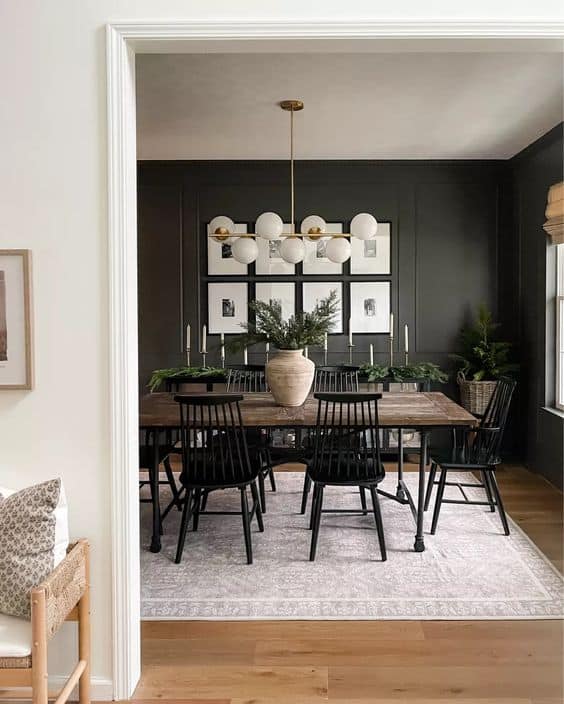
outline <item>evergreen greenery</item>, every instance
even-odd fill
[[[478,309],[476,320],[472,326],[461,330],[459,338],[460,348],[460,354],[450,355],[456,362],[459,375],[466,380],[479,381],[495,380],[515,374],[520,366],[509,361],[512,346],[510,342],[497,341],[493,339],[499,324],[494,322],[492,314],[483,304]]]
[[[209,367],[187,367],[185,366],[166,369],[154,370],[147,385],[151,391],[156,391],[166,378],[186,377],[188,378],[211,377],[225,378],[226,374],[225,370],[221,368]]]
[[[411,379],[426,379],[433,382],[444,383],[448,380],[448,375],[442,371],[438,365],[428,362],[421,362],[408,365],[398,366],[372,365],[366,364],[361,367],[362,372],[368,375],[368,381],[373,382],[377,382],[386,379],[390,379],[395,382],[400,382]]]
[[[229,349],[235,350],[261,342],[269,342],[279,350],[298,350],[308,346],[319,346],[323,344],[325,335],[330,331],[338,309],[337,294],[334,290],[328,297],[319,301],[312,312],[298,312],[287,320],[283,320],[281,304],[276,301],[269,303],[261,301],[254,301],[250,303],[250,307],[254,313],[255,320],[245,325],[246,332],[238,336],[228,344]]]

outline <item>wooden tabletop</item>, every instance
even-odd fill
[[[476,418],[441,392],[384,392],[378,406],[380,425],[395,428],[427,428],[455,426],[464,426],[475,427],[478,423]],[[248,427],[314,427],[316,423],[318,402],[310,396],[302,407],[288,408],[278,406],[270,393],[245,394],[241,409],[244,424]],[[143,396],[140,402],[140,428],[177,428],[179,424],[179,406],[174,400],[174,393],[154,393]]]

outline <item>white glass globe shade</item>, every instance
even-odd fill
[[[282,258],[287,262],[292,264],[296,264],[304,260],[305,252],[305,246],[302,239],[297,237],[288,237],[281,242],[279,251]]]
[[[235,239],[227,235],[229,232],[231,234],[235,233],[235,225],[232,219],[226,216],[216,216],[209,222],[209,232],[213,237],[214,240],[225,243],[233,241]],[[214,236],[218,230],[226,230],[227,233],[222,233]]]
[[[259,215],[255,224],[255,233],[262,238],[268,240],[278,239],[282,233],[283,229],[283,221],[278,214],[271,212],[266,212]]]
[[[349,241],[344,237],[333,237],[327,242],[326,249],[326,257],[332,262],[341,264],[350,258],[351,250],[351,246]]]
[[[250,237],[241,237],[236,239],[232,246],[232,255],[235,260],[243,264],[249,264],[255,261],[258,255],[258,247],[254,238]]]
[[[310,230],[319,230],[319,233],[326,233],[327,225],[325,221],[322,217],[316,215],[312,215],[305,218],[302,222],[300,227],[300,231],[302,234],[307,236],[310,232]],[[315,241],[319,238],[317,237],[308,237],[308,239]]]
[[[365,213],[359,213],[351,220],[350,230],[351,234],[357,238],[363,240],[369,240],[376,237],[378,225],[377,220],[371,214]]]

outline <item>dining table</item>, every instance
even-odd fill
[[[434,430],[458,428],[472,429],[478,425],[478,419],[454,401],[441,392],[383,392],[378,404],[378,427],[417,431],[420,436],[418,475],[418,492],[415,500],[403,477],[398,481],[399,496],[388,496],[410,507],[416,528],[414,546],[415,553],[425,551],[423,526],[425,485],[429,436]],[[147,435],[152,446],[153,465],[150,474],[152,505],[152,536],[150,549],[153,553],[161,550],[161,513],[159,491],[159,466],[162,459],[159,455],[160,440],[163,433],[169,433],[180,430],[180,410],[178,402],[173,399],[179,394],[172,392],[155,392],[144,395],[140,400],[139,426]],[[273,428],[315,429],[317,423],[318,402],[311,394],[300,407],[284,407],[277,405],[272,395],[268,392],[244,394],[240,406],[243,423],[246,428],[259,430]],[[191,392],[183,392],[181,396],[190,396]]]

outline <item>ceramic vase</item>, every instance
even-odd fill
[[[315,365],[311,360],[303,356],[303,350],[281,350],[266,364],[266,377],[271,392],[278,405],[290,407],[301,406],[305,401],[310,391],[314,379]]]

